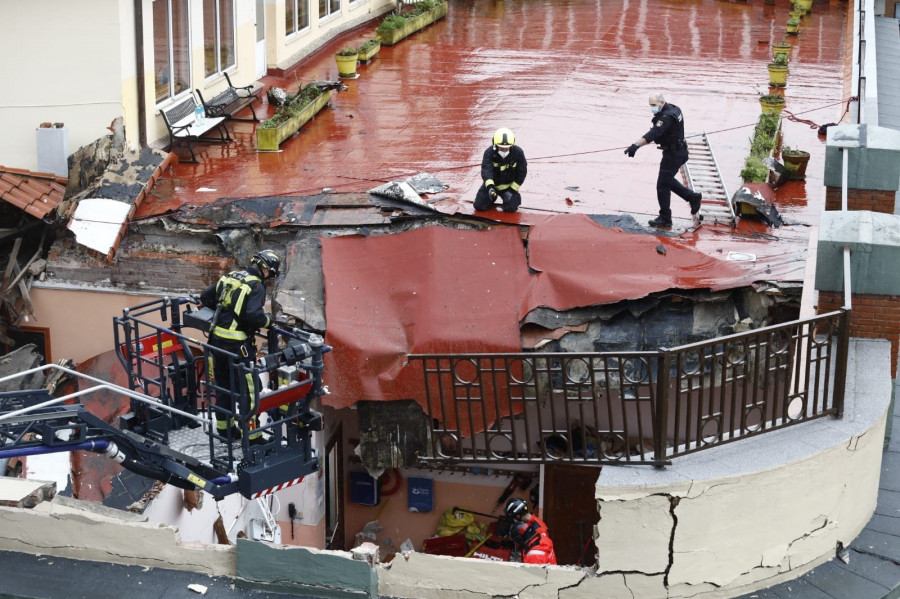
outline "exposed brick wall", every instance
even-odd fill
[[[87,285],[131,290],[168,291],[181,294],[199,292],[225,272],[237,266],[232,260],[218,256],[144,252],[126,252],[120,251],[114,264],[108,264],[103,258],[92,258],[85,254],[64,256],[57,252],[51,257],[47,269],[52,280],[79,285]]]
[[[891,342],[891,360],[892,378],[897,378],[898,350],[900,343],[900,296],[892,295],[852,294],[852,309],[850,323],[850,333],[852,337],[886,339]],[[843,303],[843,292],[833,292],[819,291],[818,310],[819,314],[839,309]]]
[[[853,210],[879,212],[893,214],[895,205],[896,191],[856,189],[848,188],[848,209]],[[825,210],[841,210],[841,188],[827,186]]]

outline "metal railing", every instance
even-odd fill
[[[666,465],[673,458],[821,417],[842,415],[848,344],[849,310],[842,310],[810,318],[669,349],[608,353],[538,353],[410,355],[411,367],[421,367],[431,436],[430,454],[421,456],[422,463],[526,463],[639,464]]]

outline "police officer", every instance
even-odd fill
[[[502,203],[502,210],[506,212],[515,212],[521,204],[521,197],[519,190],[525,179],[527,172],[527,164],[523,150],[515,144],[515,134],[509,129],[504,127],[496,130],[490,146],[484,151],[481,169],[483,184],[479,189],[474,200],[475,211],[488,211],[499,198]]]
[[[666,102],[662,93],[657,92],[650,95],[649,100],[652,116],[652,128],[624,152],[632,158],[640,147],[653,142],[657,143],[663,152],[657,180],[657,196],[659,207],[659,216],[649,221],[650,226],[669,229],[672,225],[670,202],[672,192],[690,203],[690,210],[696,226],[702,218],[698,213],[701,206],[702,194],[691,190],[683,185],[675,178],[681,166],[688,161],[688,150],[684,135],[684,126],[682,112],[677,106]]]
[[[510,535],[523,550],[523,562],[534,564],[557,564],[553,543],[549,536],[546,524],[539,518],[530,512],[524,499],[514,497],[509,500],[504,509],[506,515],[514,521],[510,530]]]
[[[251,257],[250,264],[246,269],[229,272],[201,293],[200,302],[204,306],[215,310],[215,318],[209,333],[209,345],[238,356],[234,363],[252,364],[256,357],[255,334],[258,329],[269,327],[273,322],[273,317],[265,311],[266,292],[264,281],[275,278],[279,275],[280,259],[273,250],[263,250]],[[228,415],[220,414],[217,418],[217,430],[222,436],[240,437],[240,429],[234,428],[234,396],[245,388],[249,399],[248,409],[251,414],[254,410],[258,383],[252,373],[246,373],[244,381],[235,381],[238,389],[232,389],[232,375],[229,358],[213,350],[210,354],[208,367],[210,375],[222,390],[216,393],[216,404],[218,408],[227,411]],[[250,443],[262,442],[260,433],[252,431],[256,428],[255,417],[248,420]]]

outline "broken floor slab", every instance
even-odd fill
[[[589,570],[571,567],[529,565],[473,559],[463,559],[412,552],[406,555],[398,555],[388,564],[381,566],[378,571],[378,591],[381,596],[415,599],[426,597],[430,599],[491,599],[495,597],[519,597],[523,599],[556,599],[563,590],[577,585],[589,575]]]

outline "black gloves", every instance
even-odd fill
[[[630,157],[634,157],[639,148],[638,144],[633,144],[623,152]]]
[[[492,200],[495,200],[498,196],[497,192],[494,186],[495,185],[488,185],[487,189],[489,196]]]

